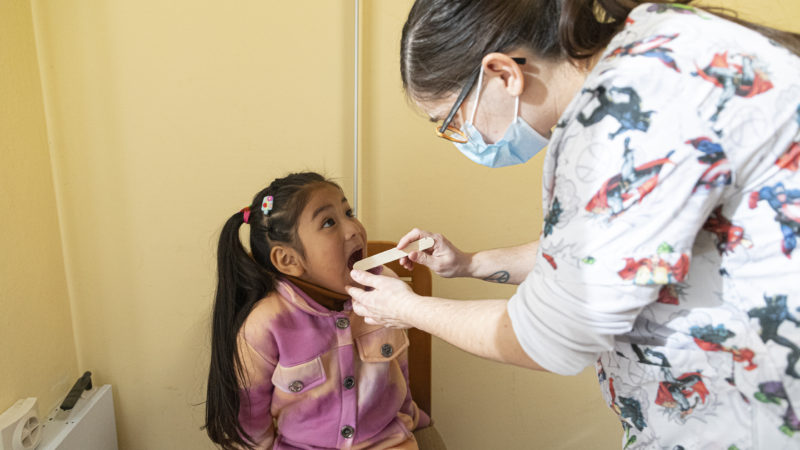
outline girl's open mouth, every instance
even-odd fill
[[[347,264],[348,269],[352,270],[355,263],[362,259],[363,257],[363,249],[358,249],[353,253],[352,253],[348,259]]]
[[[354,264],[364,258],[364,253],[363,249],[358,249],[352,253],[348,259],[347,264],[348,269],[352,271]],[[378,266],[367,271],[373,274],[382,274],[382,266]]]

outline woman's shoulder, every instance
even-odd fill
[[[657,59],[664,54],[671,54],[674,58],[683,55],[713,55],[720,52],[743,52],[751,54],[762,54],[766,57],[786,59],[797,58],[792,53],[759,32],[703,9],[681,4],[650,4],[641,5],[633,9],[627,18],[625,27],[614,39],[609,47],[610,52],[615,46],[628,46],[628,51]]]

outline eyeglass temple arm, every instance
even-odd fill
[[[457,99],[453,107],[448,115],[442,123],[442,125],[439,130],[440,133],[444,133],[454,117],[466,97],[470,92],[472,88],[477,80],[481,67],[478,67],[470,76],[467,83],[462,90]]]
[[[444,134],[448,126],[451,122],[453,118],[460,108],[460,107],[467,95],[471,92],[472,88],[477,80],[478,79],[479,71],[483,69],[481,64],[471,75],[467,83],[459,95],[453,107],[448,115],[442,123],[442,125],[439,129],[439,133]],[[526,62],[526,58],[518,57],[512,57],[513,61],[520,65],[524,65]]]

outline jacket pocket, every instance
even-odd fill
[[[360,359],[365,362],[383,362],[395,359],[404,351],[409,347],[409,341],[406,332],[402,330],[387,328],[380,328],[355,338],[356,344]]]
[[[292,394],[300,394],[305,392],[324,383],[326,379],[326,375],[322,361],[320,356],[310,361],[292,366],[284,366],[279,362],[275,369],[272,378],[273,385],[284,392]]]

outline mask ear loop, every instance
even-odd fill
[[[476,113],[477,107],[481,92],[482,88],[482,83],[484,71],[481,65],[479,77],[477,81],[477,89],[475,102],[474,102],[470,117],[469,122],[474,124],[474,118]]]
[[[477,107],[482,89],[482,82],[484,73],[484,69],[481,69],[477,83],[477,88],[476,97],[470,116],[469,123],[474,124],[474,119],[477,109]],[[512,121],[516,121],[519,116],[520,95],[515,97],[515,104],[514,115]]]

